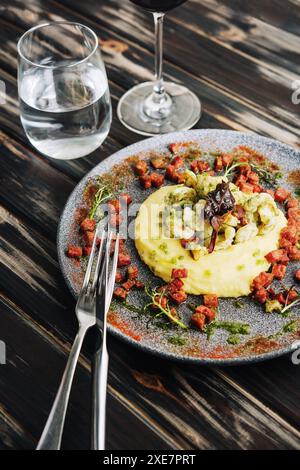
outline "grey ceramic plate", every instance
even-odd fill
[[[235,299],[221,299],[219,320],[241,321],[251,325],[251,334],[241,337],[241,343],[237,345],[227,344],[228,332],[219,329],[209,342],[205,335],[193,329],[183,333],[174,327],[165,331],[154,322],[148,314],[139,314],[127,309],[120,305],[114,306],[114,313],[109,316],[109,331],[127,342],[143,350],[166,358],[205,364],[214,364],[225,365],[247,363],[274,358],[293,351],[297,345],[296,339],[300,337],[300,330],[292,333],[278,334],[286,324],[293,320],[300,320],[300,313],[297,306],[289,318],[284,318],[278,314],[265,314],[260,306],[246,297],[243,308],[237,308]],[[143,140],[116,153],[95,167],[76,187],[69,198],[62,215],[58,232],[58,251],[61,268],[68,286],[74,296],[78,293],[83,273],[82,267],[66,257],[65,252],[67,245],[76,239],[75,217],[78,207],[82,206],[83,193],[89,181],[98,175],[113,171],[129,157],[139,154],[144,157],[148,152],[164,152],[171,142],[197,141],[203,150],[208,151],[219,149],[227,151],[238,145],[246,145],[260,152],[273,162],[280,166],[285,176],[281,185],[294,189],[289,182],[288,174],[299,169],[300,153],[284,144],[253,134],[247,134],[223,130],[192,130]],[[160,282],[139,259],[133,242],[129,240],[126,244],[134,263],[139,266],[141,280],[156,285]],[[150,191],[146,191],[140,188],[135,179],[131,181],[127,189],[134,197],[135,201],[142,201],[148,196]],[[130,292],[130,304],[141,307],[145,300],[143,292]],[[293,273],[298,266],[293,262],[286,279],[286,285],[293,284]],[[187,306],[182,311],[183,318],[187,319],[192,314]],[[182,345],[172,343],[180,335]],[[194,304],[197,299],[192,299]]]

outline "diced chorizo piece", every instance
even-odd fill
[[[281,232],[280,237],[290,241],[292,244],[296,244],[298,240],[297,227],[295,226],[291,227],[284,228]]]
[[[174,278],[167,286],[168,293],[169,292],[175,292],[182,289],[184,285],[184,283],[181,279],[177,278]]]
[[[222,162],[224,167],[228,167],[233,162],[233,158],[234,158],[232,154],[226,153],[222,155]]]
[[[173,305],[170,309],[171,316],[175,319],[178,319],[179,317],[178,313],[175,307]]]
[[[114,297],[115,297],[121,300],[126,300],[128,293],[128,291],[121,287],[117,287],[114,291],[113,293]]]
[[[153,157],[151,160],[151,165],[152,165],[154,169],[162,169],[166,168],[166,167],[168,163],[168,159],[164,157]]]
[[[283,306],[286,302],[286,299],[283,293],[281,292],[277,293],[275,296],[275,300],[278,300]]]
[[[274,190],[268,189],[264,191],[269,194],[273,199],[275,198],[275,194]]]
[[[299,219],[300,215],[300,210],[297,208],[290,208],[289,210],[288,208],[287,215],[288,219],[292,219],[296,220]]]
[[[204,315],[205,317],[206,322],[210,323],[209,322],[214,320],[216,316],[216,312],[211,308],[208,307],[204,305],[201,305],[196,308],[195,313],[198,313]]]
[[[144,287],[144,283],[139,280],[136,280],[135,287],[139,289],[143,289]]]
[[[294,277],[297,282],[300,282],[300,269],[299,269],[295,271],[294,276]]]
[[[177,180],[177,176],[175,167],[173,165],[169,164],[166,168],[165,177],[170,180],[176,182]]]
[[[108,208],[111,213],[119,213],[121,208],[120,201],[117,199],[113,199],[109,201],[108,202]]]
[[[154,172],[150,174],[151,180],[151,182],[154,187],[158,188],[162,186],[164,182],[164,176],[158,173],[154,173]]]
[[[127,281],[122,284],[122,288],[123,288],[128,291],[132,289],[135,285],[136,284],[134,279],[128,279]]]
[[[66,255],[70,258],[80,258],[82,256],[83,252],[82,248],[80,246],[70,245],[67,250]]]
[[[206,311],[205,315],[206,319],[206,322],[209,323],[215,320],[216,316],[216,311],[212,308],[208,308]]]
[[[290,260],[295,261],[299,261],[300,259],[300,251],[296,246],[292,246],[287,248],[287,253]]]
[[[179,278],[177,279],[187,278],[188,274],[188,270],[185,268],[173,268],[172,271],[172,276],[171,274],[172,279],[174,279]]]
[[[127,268],[127,278],[130,279],[137,279],[138,275],[138,267],[133,265]]]
[[[276,188],[275,194],[274,196],[276,201],[281,203],[285,201],[286,201],[287,197],[288,199],[290,195],[290,192],[284,188],[278,188],[277,190]]]
[[[121,204],[123,204],[123,203],[127,205],[128,206],[132,201],[132,197],[127,193],[121,193],[119,197]]]
[[[263,287],[262,287],[256,291],[254,297],[259,303],[263,304],[267,301],[268,297],[268,291]]]
[[[223,170],[223,161],[221,156],[219,156],[215,158],[214,163],[214,170],[217,172],[219,172]]]
[[[298,292],[294,289],[292,289],[288,291],[286,298],[286,303],[289,304],[291,303],[299,297],[299,296]]]
[[[109,221],[109,222],[112,227],[117,227],[122,223],[123,219],[123,217],[119,214],[110,214]]]
[[[92,247],[90,246],[85,246],[83,249],[84,256],[90,256],[92,249]]]
[[[198,162],[199,161],[195,160],[193,161],[192,161],[190,165],[190,168],[194,173],[198,173],[199,171]]]
[[[246,182],[244,183],[242,183],[236,184],[242,192],[249,193],[253,192],[253,186],[250,184]]]
[[[178,184],[182,184],[185,183],[186,178],[184,174],[184,172],[176,172],[177,174],[177,182]]]
[[[286,204],[287,209],[297,208],[298,210],[299,206],[299,201],[295,198],[289,198]]]
[[[118,267],[122,267],[127,266],[131,264],[131,259],[129,254],[123,252],[118,254]]]
[[[139,180],[142,187],[146,189],[150,189],[152,187],[152,183],[151,178],[149,175],[143,175],[139,177]]]
[[[270,285],[272,283],[273,279],[273,274],[271,273],[262,272],[253,280],[252,284],[252,288],[256,290],[260,289],[262,287],[266,287]]]
[[[272,273],[275,279],[281,280],[285,277],[286,271],[286,266],[282,264],[277,264],[272,267]]]
[[[182,290],[180,290],[175,292],[170,292],[169,295],[172,300],[178,304],[180,304],[187,300],[187,294]]]
[[[245,164],[242,165],[237,168],[241,176],[242,175],[246,177],[247,180],[248,176],[252,170],[251,171],[251,166],[245,163]],[[244,163],[242,162],[238,161],[240,162],[238,163]]]
[[[181,142],[176,142],[178,143],[171,143],[169,146],[169,150],[174,154],[178,153],[182,148],[186,146],[186,144]]]
[[[203,296],[204,305],[210,308],[217,308],[218,306],[218,296],[215,294],[207,294]]]
[[[266,260],[270,263],[272,264],[276,263],[280,263],[283,258],[284,260],[284,255],[286,254],[285,250],[281,249],[277,249],[270,252],[266,255],[265,256]]]
[[[191,317],[191,320],[192,324],[200,330],[203,331],[206,321],[206,316],[202,313],[196,311]]]
[[[279,247],[286,250],[290,247],[293,246],[292,242],[288,240],[285,238],[282,237],[280,238]]]
[[[254,185],[253,186],[253,190],[252,188],[253,193],[262,193],[263,191],[263,187],[260,185],[256,184]]]
[[[172,159],[171,164],[176,168],[174,169],[182,168],[184,166],[184,162],[182,158],[183,157],[177,156],[176,156]]]
[[[145,175],[147,173],[148,169],[147,163],[143,160],[139,160],[135,165],[135,167],[134,168],[136,173],[140,176]]]
[[[207,172],[210,168],[209,163],[205,161],[201,160],[197,160],[197,165],[199,172]]]
[[[95,235],[95,232],[87,231],[89,232],[85,232],[84,236],[85,242],[88,247],[91,246],[92,246]],[[97,247],[99,245],[101,240],[98,237],[96,243]]]
[[[259,183],[259,178],[258,174],[253,171],[250,171],[247,176],[249,182],[254,185]]]
[[[239,187],[242,183],[243,184],[247,182],[247,177],[245,175],[241,174],[237,176],[234,180],[234,184]]]
[[[119,283],[123,281],[123,276],[120,270],[118,270],[116,271],[115,282],[118,283]]]
[[[156,295],[154,298],[155,302],[161,306],[164,310],[167,307],[168,299],[166,296]],[[151,306],[152,309],[157,310],[159,309],[158,305],[157,305],[153,303]]]
[[[96,221],[94,219],[86,218],[81,222],[80,227],[81,231],[83,232],[90,231],[94,231],[95,229]]]

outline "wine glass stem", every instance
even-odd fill
[[[163,74],[163,33],[164,13],[154,13],[155,35],[155,77],[154,92],[156,93],[163,94],[165,90],[164,91]]]

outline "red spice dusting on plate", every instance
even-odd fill
[[[136,341],[141,341],[141,336],[132,331],[128,324],[128,323],[121,319],[117,313],[112,311],[111,310],[108,314],[108,323],[119,330],[120,332]]]

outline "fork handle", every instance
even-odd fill
[[[92,450],[105,450],[105,434],[106,412],[107,379],[109,358],[106,346],[106,342],[104,341],[94,354],[93,361],[93,373],[92,396],[92,421],[91,444]]]
[[[72,347],[64,373],[61,382],[60,386],[47,421],[36,450],[59,450],[60,448],[64,424],[66,412],[68,404],[70,392],[77,363],[84,338],[88,328],[85,326],[80,326]]]

